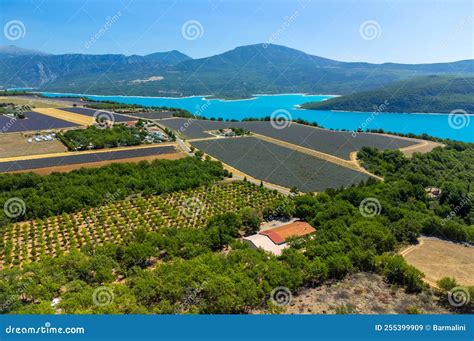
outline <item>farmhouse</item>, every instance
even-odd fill
[[[151,138],[155,138],[161,141],[169,141],[169,137],[159,128],[155,126],[149,126],[146,128]]]
[[[301,237],[312,233],[316,231],[312,226],[305,222],[300,221],[296,221],[279,227],[278,227],[261,231],[257,234],[242,238],[253,248],[261,248],[276,255],[281,255],[283,249],[288,248],[287,240],[292,237]]]
[[[124,122],[125,125],[129,127],[133,127],[136,126],[136,125],[138,121],[136,120],[134,121],[128,121]]]

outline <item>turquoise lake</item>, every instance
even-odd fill
[[[352,131],[357,130],[360,126],[363,130],[370,129],[383,129],[387,132],[412,133],[419,134],[425,133],[433,136],[468,142],[474,142],[474,116],[462,117],[463,122],[454,125],[457,129],[453,128],[448,114],[427,114],[351,112],[322,111],[298,109],[298,105],[312,101],[320,101],[333,97],[322,95],[286,94],[276,95],[255,95],[253,99],[234,100],[207,99],[201,96],[180,98],[119,96],[102,96],[74,94],[42,93],[46,96],[53,97],[64,96],[85,97],[95,100],[107,100],[130,104],[138,104],[146,106],[164,106],[185,109],[195,114],[209,118],[235,119],[239,120],[249,117],[259,118],[269,116],[276,110],[285,110],[289,112],[292,119],[302,119],[312,122],[316,122],[322,127],[336,129],[344,129]]]

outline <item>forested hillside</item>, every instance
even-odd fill
[[[333,110],[356,111],[371,112],[376,111],[406,113],[448,113],[452,111],[460,109],[470,114],[474,114],[474,77],[444,76],[430,76],[428,77],[421,77],[410,80],[399,82],[373,90],[362,92],[357,92],[347,95],[330,99],[326,101],[320,102],[307,103],[301,106],[306,109],[321,110]]]
[[[270,44],[256,44],[236,48],[218,55],[197,59],[193,59],[177,51],[150,54],[145,56],[67,54],[63,55],[48,55],[34,51],[21,50],[20,53],[9,53],[13,48],[5,49],[5,53],[0,52],[0,87],[32,87],[47,91],[112,95],[163,96],[213,95],[218,97],[235,98],[247,97],[257,93],[300,93],[345,94],[351,93],[355,89],[362,90],[373,89],[404,79],[408,79],[416,75],[424,75],[454,73],[461,75],[474,74],[474,62],[470,60],[448,63],[426,64],[400,64],[390,63],[378,64],[347,62],[342,62],[308,54],[288,47]]]

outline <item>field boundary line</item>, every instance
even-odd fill
[[[232,173],[234,179],[241,181],[245,178],[247,178],[247,180],[255,185],[260,185],[260,181],[263,185],[263,186],[270,190],[276,190],[282,194],[289,196],[291,189],[282,186],[274,184],[270,182],[255,178],[225,163],[220,160],[213,157],[209,155],[212,159],[221,162],[224,167]],[[204,154],[207,155],[209,154]]]
[[[23,156],[0,158],[0,163],[7,162],[22,161],[27,160],[31,160],[55,157],[64,157],[81,155],[94,154],[132,150],[153,148],[160,147],[173,146],[178,147],[175,142],[168,142],[170,143],[154,144],[139,146],[133,146],[112,148],[108,148],[92,150],[80,151],[70,151],[55,153],[43,154],[39,154]]]
[[[400,148],[400,152],[401,150],[402,152],[408,150],[415,149],[421,147],[423,147],[428,145],[430,144],[426,141],[423,141],[419,143],[412,146],[404,147],[405,148]]]
[[[419,243],[415,245],[412,245],[400,251],[399,253],[401,256],[405,256],[407,255],[416,249],[420,247],[424,244],[424,240],[420,238],[419,241]]]
[[[350,155],[351,162],[357,166],[359,170],[360,171],[377,179],[381,181],[384,181],[384,178],[375,174],[371,173],[361,165],[357,157],[358,150],[353,152],[351,152]]]

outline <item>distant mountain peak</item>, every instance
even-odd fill
[[[178,66],[182,70],[190,70],[196,68],[203,70],[215,70],[229,67],[238,70],[245,68],[253,68],[261,71],[265,68],[271,67],[273,70],[280,68],[284,71],[288,66],[307,65],[311,68],[315,68],[338,64],[337,61],[317,56],[311,55],[299,50],[280,45],[261,43],[256,44],[240,46],[220,54],[208,57],[186,61]]]
[[[14,45],[0,45],[0,55],[20,56],[29,55],[34,55],[45,56],[49,54],[37,50],[29,49],[22,48]]]
[[[146,60],[154,62],[159,64],[170,65],[176,65],[182,62],[189,60],[193,59],[192,58],[181,52],[177,50],[171,50],[173,51],[161,52],[157,52],[146,55],[144,57]]]

